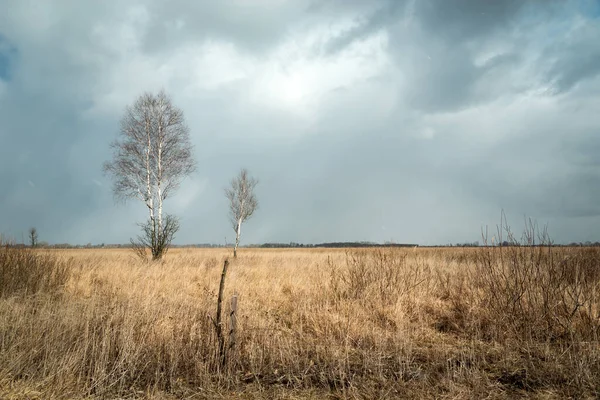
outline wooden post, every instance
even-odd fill
[[[221,367],[224,367],[226,363],[225,342],[222,326],[222,302],[224,290],[226,276],[229,263],[228,258],[224,262],[220,283],[218,296],[217,303],[217,310],[216,321],[215,326],[217,335],[218,343],[218,347],[220,362]]]
[[[237,318],[237,302],[238,298],[237,294],[233,294],[231,301],[230,321],[229,342],[229,352],[233,352],[236,344],[236,340]]]

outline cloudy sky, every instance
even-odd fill
[[[256,190],[261,207],[244,228],[242,242],[309,242],[361,240],[440,244],[479,240],[482,226],[496,226],[504,209],[516,231],[522,228],[524,215],[549,226],[551,236],[558,242],[600,240],[600,2],[596,0],[555,1],[479,0],[434,1],[358,0],[97,1],[0,0],[0,232],[19,240],[31,225],[37,227],[41,239],[53,243],[125,243],[139,232],[136,224],[147,216],[141,202],[114,203],[110,179],[102,174],[102,163],[110,158],[109,144],[117,137],[122,110],[144,92],[164,88],[186,115],[199,168],[165,204],[166,211],[183,219],[176,243],[222,242],[233,239],[223,190],[232,176],[243,166],[261,181]]]

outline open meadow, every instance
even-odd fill
[[[130,250],[104,249],[55,250],[1,248],[0,255],[0,395],[1,399],[102,398],[198,399],[211,398],[315,398],[480,398],[597,398],[600,394],[600,249],[594,248],[534,247],[454,248],[301,249],[241,249],[236,260],[231,259],[225,287],[224,318],[228,352],[225,366],[220,363],[214,324],[219,284],[224,258],[231,257],[231,249],[171,249],[162,263],[141,263]],[[234,345],[230,346],[230,300],[234,292],[239,300]]]

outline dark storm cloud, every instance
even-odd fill
[[[227,222],[223,188],[242,165],[258,176],[260,208],[245,230],[242,242],[366,240],[441,243],[478,240],[481,226],[496,224],[502,208],[519,227],[523,214],[551,223],[553,237],[558,241],[599,240],[600,156],[600,99],[600,57],[598,8],[584,0],[563,2],[521,1],[325,1],[319,2],[259,0],[252,2],[146,2],[58,3],[10,2],[1,9],[0,30],[0,232],[19,237],[29,226],[37,225],[41,241],[82,243],[125,242],[137,233],[136,223],[146,216],[138,203],[114,205],[109,182],[101,173],[101,164],[111,156],[108,145],[116,136],[122,109],[144,90],[167,89],[188,120],[199,171],[184,182],[178,194],[166,202],[167,211],[183,218],[177,243],[222,242],[234,234]]]
[[[423,27],[434,35],[442,37],[449,42],[478,41],[500,30],[507,28],[523,8],[526,2],[518,0],[483,1],[471,0],[460,0],[448,2],[439,2],[431,0],[415,2],[414,11],[415,16]]]
[[[376,5],[365,17],[359,18],[356,26],[338,37],[330,43],[330,50],[335,51],[346,46],[356,40],[361,39],[379,30],[398,24],[415,24],[432,36],[449,43],[455,46],[466,40],[481,40],[501,29],[507,28],[525,4],[522,0],[502,0],[490,2],[473,0],[464,0],[441,2],[428,0],[420,1],[385,0],[372,3]]]

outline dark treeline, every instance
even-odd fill
[[[305,244],[297,243],[291,242],[293,243],[266,243],[261,245],[255,246],[248,246],[250,247],[273,248],[346,248],[369,247],[417,247],[417,244],[410,244],[388,243],[383,244],[370,242],[335,242],[315,244]]]

